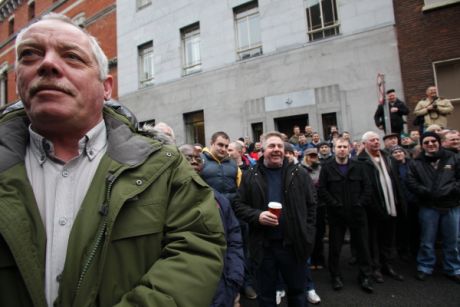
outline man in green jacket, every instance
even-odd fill
[[[49,14],[19,33],[16,42],[16,72],[18,91],[25,108],[8,107],[0,112],[0,306],[199,306],[209,306],[221,274],[225,244],[223,230],[211,189],[193,171],[175,147],[138,135],[128,120],[104,104],[111,96],[112,78],[108,73],[107,59],[94,38],[62,15]]]

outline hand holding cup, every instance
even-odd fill
[[[268,205],[269,211],[275,215],[276,215],[277,219],[279,219],[281,214],[282,208],[282,204],[278,202],[270,202]]]

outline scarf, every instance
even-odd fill
[[[392,186],[392,182],[388,172],[387,167],[382,156],[378,157],[374,157],[368,153],[370,156],[372,161],[376,167],[379,172],[379,182],[381,186],[384,196],[385,202],[385,206],[388,214],[393,217],[397,217],[396,207],[394,198],[394,194]]]

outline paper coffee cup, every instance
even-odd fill
[[[280,217],[282,208],[282,204],[277,202],[270,202],[268,205],[269,211],[277,216],[278,220]]]

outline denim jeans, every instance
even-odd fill
[[[422,208],[419,211],[419,217],[421,232],[420,248],[417,256],[418,270],[427,274],[431,274],[436,263],[435,244],[438,228],[440,229],[442,237],[443,267],[446,274],[451,275],[455,275],[460,274],[460,257],[458,247],[459,224],[460,214],[460,207],[447,209]]]
[[[281,273],[282,278],[286,287],[286,294],[289,307],[304,307],[308,304],[306,299],[305,290],[307,261],[301,263],[297,262],[292,249],[288,247],[283,246],[281,241],[270,241],[269,246],[264,246],[264,256],[262,262],[256,271],[256,275],[258,287],[258,296],[259,306],[264,307],[276,307],[276,294],[278,278],[278,272]]]

